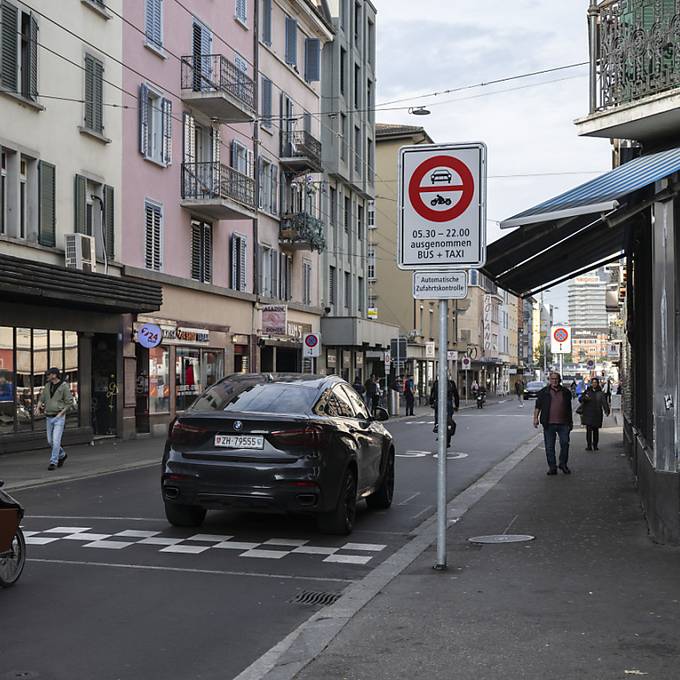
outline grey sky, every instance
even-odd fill
[[[548,0],[487,0],[482,3],[470,0],[372,0],[378,10],[378,107],[383,102],[474,84],[548,68],[588,61],[586,14],[588,0],[571,0],[565,3]],[[426,104],[433,114],[426,117],[414,117],[405,110],[378,110],[376,121],[423,125],[435,142],[484,141],[488,147],[488,242],[492,242],[503,235],[496,222],[584,182],[612,167],[609,140],[578,138],[573,120],[588,113],[588,70],[585,66],[552,74],[467,90],[459,93],[412,100],[384,108]],[[560,306],[555,318],[567,320],[566,288],[564,284],[546,295],[546,300]],[[382,196],[395,197],[396,187],[376,180],[377,193]]]

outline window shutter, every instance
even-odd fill
[[[29,48],[30,70],[30,80],[28,96],[35,101],[38,95],[38,26],[35,18],[31,13],[30,20],[30,43]]]
[[[320,80],[320,40],[316,38],[307,38],[305,41],[305,78],[307,82],[315,82]]]
[[[247,287],[247,238],[243,235],[239,240],[239,290],[246,291]]]
[[[163,144],[163,150],[162,159],[166,167],[172,163],[172,102],[167,99],[162,99],[161,102],[162,122]]]
[[[15,92],[17,91],[18,77],[18,11],[16,7],[3,0],[1,7],[1,11],[0,15],[2,22],[0,28],[0,84],[9,90]]]
[[[154,268],[157,270],[161,270],[163,265],[162,246],[162,211],[160,208],[156,208],[154,212]]]
[[[278,254],[275,250],[270,250],[269,253],[271,264],[271,297],[276,298],[279,296],[279,292],[278,265]]]
[[[232,235],[231,240],[231,288],[235,290],[239,290],[238,283],[238,274],[239,252],[239,237],[235,235]]]
[[[266,193],[265,190],[265,166],[263,158],[258,158],[258,174],[257,172],[259,189],[258,194],[258,209],[269,209],[265,202]]]
[[[189,163],[191,164],[195,163],[196,156],[195,137],[195,118],[190,114],[185,112],[184,117],[184,163]]]
[[[208,224],[203,224],[203,273],[202,281],[210,283],[212,280],[212,225]]]
[[[145,208],[145,265],[147,269],[154,269],[154,207],[146,203]]]
[[[88,129],[94,129],[94,59],[89,55],[85,55],[85,113],[84,126]]]
[[[148,157],[149,153],[148,142],[148,135],[149,117],[151,112],[148,99],[148,88],[145,84],[141,84],[139,90],[139,151],[144,157]]]
[[[202,57],[201,61],[202,85],[202,89],[210,89],[212,86],[211,82],[212,76],[212,65],[210,57],[212,46],[212,35],[209,29],[201,25],[200,29],[201,35],[201,51]]]
[[[104,233],[106,253],[108,257],[113,259],[115,256],[115,245],[114,241],[115,235],[114,224],[114,187],[105,184],[103,188],[104,198]]]
[[[202,241],[201,236],[202,224],[197,222],[192,223],[191,244],[191,278],[198,281],[201,281]]]
[[[266,45],[271,46],[272,42],[272,0],[262,0],[262,40]]]
[[[273,165],[271,169],[272,174],[272,178],[271,201],[272,201],[271,212],[274,214],[278,214],[279,187],[278,178],[278,167]]]
[[[285,50],[285,59],[286,63],[292,66],[297,66],[297,20],[290,17],[286,17],[285,26],[286,33]]]
[[[86,181],[85,177],[79,175],[75,175],[74,202],[74,228],[75,232],[85,234],[87,233],[86,217]]]
[[[158,47],[162,47],[162,0],[146,0],[145,15],[145,31],[148,41],[152,43]]]
[[[254,154],[252,150],[246,150],[246,166],[245,173],[249,177],[254,177]]]
[[[270,128],[272,127],[272,81],[264,76],[262,79],[262,123],[265,127]]]
[[[56,244],[55,232],[56,222],[56,189],[55,182],[56,170],[55,166],[44,161],[39,161],[38,168],[39,192],[40,201],[39,204],[39,244],[53,248]]]
[[[97,60],[94,60],[94,129],[100,133],[103,129],[103,64]]]

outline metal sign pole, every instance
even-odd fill
[[[442,570],[447,569],[446,546],[446,527],[447,521],[446,512],[447,488],[446,484],[447,458],[447,451],[446,442],[448,435],[447,389],[448,385],[447,366],[448,324],[448,300],[441,300],[439,306],[439,356],[438,379],[438,470],[437,503],[438,512],[437,523],[437,561],[433,569]]]

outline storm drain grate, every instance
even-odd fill
[[[301,591],[289,602],[293,603],[307,605],[311,606],[316,605],[327,606],[336,602],[341,595],[338,593],[312,591]]]

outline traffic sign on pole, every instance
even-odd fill
[[[564,325],[558,325],[551,328],[551,352],[554,354],[569,354],[571,351],[571,327]]]
[[[463,267],[478,268],[484,265],[486,257],[486,146],[482,143],[415,145],[402,147],[400,151],[398,205],[398,265],[400,269],[429,270],[448,270]]]
[[[303,342],[303,357],[314,358],[320,356],[320,346],[321,348],[320,335],[317,333],[308,333],[304,335]]]

